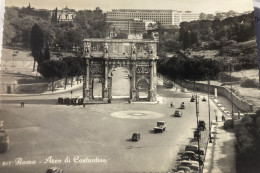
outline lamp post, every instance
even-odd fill
[[[200,137],[199,122],[198,118],[199,114],[199,99],[198,101],[199,96],[197,94],[197,88],[196,90],[196,96],[195,100],[196,106],[196,110],[197,124],[197,129],[199,132],[198,131],[199,134],[197,138],[198,140],[198,148],[199,160],[200,158]],[[199,164],[200,166],[200,161]]]
[[[212,143],[211,134],[211,128],[210,113],[210,80],[208,76],[208,104],[209,118],[209,142]]]

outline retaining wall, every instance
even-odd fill
[[[231,92],[228,88],[221,86],[210,85],[210,89],[209,87],[210,93],[214,94],[214,89],[217,88],[217,92],[218,94],[223,96],[230,100],[230,101],[233,100],[233,102],[237,107],[246,112],[252,112],[253,110],[253,105],[249,103],[245,100],[240,98],[236,95],[235,95],[233,91],[232,95],[233,94],[231,97]],[[181,86],[188,89],[194,89],[194,83],[193,81],[183,80],[176,80],[175,82],[179,84]],[[197,83],[195,84],[198,91],[208,92],[208,85],[206,84],[201,83]],[[232,100],[231,98],[232,96]]]

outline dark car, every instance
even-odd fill
[[[196,140],[201,139],[201,131],[199,130],[195,130],[194,133],[194,139],[198,139]]]
[[[70,99],[68,98],[64,98],[63,101],[64,104],[69,104]]]
[[[181,156],[181,160],[190,160],[197,161],[201,164],[199,165],[203,165],[204,161],[203,156],[200,156],[196,154],[192,151],[187,151],[183,152]]]
[[[190,102],[194,102],[195,100],[194,96],[192,95]]]
[[[63,98],[59,97],[58,99],[58,103],[61,104],[63,104]]]
[[[182,117],[182,111],[178,110],[176,110],[174,114],[174,117]]]
[[[203,97],[202,101],[205,102],[207,101],[205,97]]]
[[[140,133],[133,133],[132,136],[132,141],[139,141],[140,139]]]
[[[196,154],[204,155],[205,151],[205,150],[201,148],[198,150],[198,146],[196,145],[186,145],[185,150],[186,151],[192,151]]]
[[[206,129],[205,122],[205,121],[200,120],[198,126],[199,129],[204,131]]]
[[[182,102],[180,107],[181,109],[185,109],[185,105],[184,102]]]
[[[64,172],[60,169],[62,168],[56,167],[52,167],[48,169],[47,169],[46,173],[62,173]]]
[[[192,170],[188,167],[184,166],[180,166],[176,169],[172,171],[177,172],[181,172],[190,173],[191,171]]]

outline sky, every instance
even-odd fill
[[[214,14],[214,12],[219,11],[225,12],[231,10],[238,11],[236,12],[253,11],[253,0],[5,0],[6,6],[11,6],[26,7],[30,3],[33,8],[40,9],[53,9],[57,7],[60,9],[66,7],[78,10],[85,9],[94,9],[99,6],[103,11],[108,11],[112,9],[164,9],[183,10],[187,10],[198,13],[202,12],[206,13],[210,13]]]

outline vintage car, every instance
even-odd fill
[[[200,120],[199,119],[198,128],[203,131],[206,129],[205,122],[206,121]]]
[[[195,140],[201,139],[201,131],[197,129],[197,130],[194,131],[194,139],[197,139]]]
[[[57,167],[52,167],[48,169],[47,169],[46,173],[63,173],[63,169],[62,171],[61,168]]]
[[[164,130],[165,132],[166,128],[166,122],[164,121],[158,121],[157,123],[157,127],[154,127],[154,132],[157,133],[163,133]]]
[[[179,161],[181,162],[177,165],[179,166],[183,166],[188,167],[193,171],[199,171],[199,162],[186,160],[182,160],[184,161]]]
[[[64,98],[60,97],[59,96],[58,101],[59,104],[63,104],[63,99]]]
[[[185,105],[184,102],[182,102],[180,108],[181,109],[185,109]]]
[[[205,97],[203,97],[202,101],[205,102],[207,101]]]
[[[182,117],[182,111],[178,110],[176,110],[174,114],[174,117]]]
[[[184,166],[178,166],[177,169],[173,170],[173,172],[178,172],[178,173],[182,172],[189,173],[193,171],[188,167]]]
[[[205,150],[201,148],[198,150],[198,146],[196,145],[186,145],[185,150],[186,151],[192,151],[196,154],[204,155],[205,154]]]
[[[190,102],[194,102],[195,100],[195,98],[193,94],[190,100]]]
[[[192,151],[187,151],[183,152],[180,159],[183,160],[190,160],[197,161],[201,164],[199,165],[203,165],[204,161],[203,156],[200,156],[196,154]]]
[[[140,133],[133,133],[132,136],[131,140],[132,138],[132,141],[139,141],[140,139]]]

